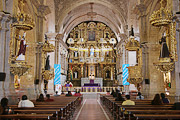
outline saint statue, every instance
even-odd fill
[[[131,31],[129,31],[129,36],[134,36],[134,29],[132,24],[131,27]]]
[[[170,55],[167,44],[166,43],[166,37],[164,36],[162,36],[161,40],[159,42],[161,45],[160,58],[165,58],[169,57],[169,53]]]
[[[91,47],[90,52],[90,56],[94,56],[94,49],[95,48]]]
[[[45,34],[44,38],[45,36],[45,43],[48,43],[48,38],[46,34]]]
[[[20,42],[20,46],[17,56],[16,60],[25,60],[25,59],[26,45],[27,47],[25,39],[26,34],[25,31],[21,39],[21,36],[19,35]]]
[[[50,56],[48,55],[46,59],[45,70],[50,70],[49,59]]]

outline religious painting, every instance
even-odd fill
[[[88,41],[95,41],[95,31],[89,31],[88,34]]]

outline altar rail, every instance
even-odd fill
[[[75,90],[82,92],[105,92],[110,91],[111,93],[113,89],[114,90],[118,87],[64,87],[62,88],[64,92],[71,91],[77,91]]]

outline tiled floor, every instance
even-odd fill
[[[74,120],[112,120],[110,116],[107,116],[110,114],[107,114],[106,110],[101,106],[97,100],[98,99],[85,99],[84,102],[84,104],[80,107],[78,111],[77,110],[73,119]]]

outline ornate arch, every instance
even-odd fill
[[[112,75],[111,72],[111,66],[107,66],[103,69],[104,73],[104,76],[103,74],[104,80],[110,80]],[[109,74],[109,75],[108,76],[108,74]]]
[[[76,72],[79,72],[77,74],[77,78],[74,78],[74,75],[73,75],[73,79],[79,79],[81,78],[81,70],[79,66],[73,66],[72,70],[72,74],[74,74],[74,72],[78,71]]]

